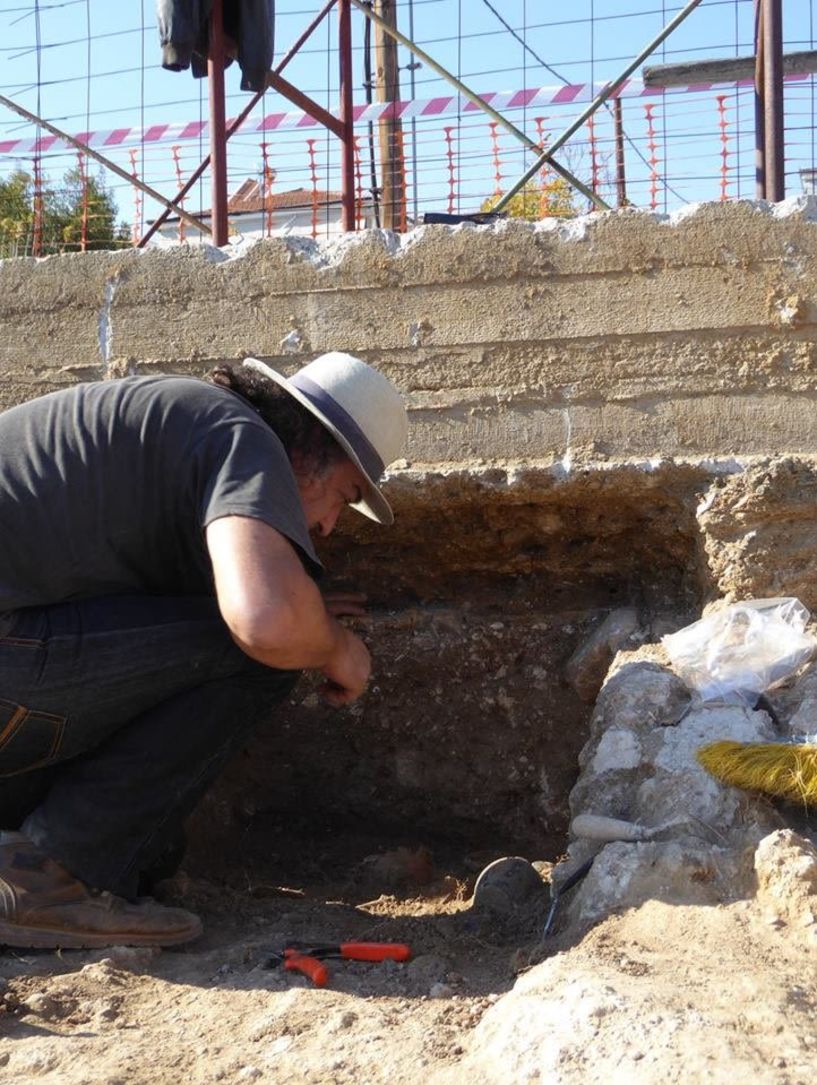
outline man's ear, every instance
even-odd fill
[[[307,478],[313,474],[309,460],[303,453],[297,450],[293,450],[290,456],[290,463],[294,474],[299,478]]]
[[[311,457],[305,455],[297,451],[293,451],[290,460],[291,465],[298,487],[300,491],[308,490],[318,479],[319,474]]]

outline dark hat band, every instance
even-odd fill
[[[342,406],[321,387],[299,372],[289,379],[289,383],[308,399],[327,419],[347,442],[355,454],[368,477],[375,484],[385,470],[384,462],[355,421]]]

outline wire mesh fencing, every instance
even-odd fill
[[[161,70],[153,4],[143,0],[106,4],[99,0],[7,0],[0,8],[2,93],[86,143],[168,199],[177,198],[209,151],[207,81]],[[662,0],[577,0],[558,18],[533,0],[400,0],[399,28],[544,149],[559,136],[603,84],[617,75],[642,46],[679,10]],[[360,227],[383,224],[383,160],[397,171],[401,203],[393,226],[407,230],[432,211],[469,215],[492,207],[532,163],[533,153],[403,48],[399,49],[400,84],[398,104],[378,103],[370,72],[376,71],[375,43],[362,14],[353,11],[353,61],[355,77],[355,222]],[[696,201],[755,197],[754,92],[750,81],[655,89],[633,79],[582,126],[555,157],[610,207],[625,204],[665,213]],[[4,110],[0,114],[0,257],[136,244],[163,206],[124,178],[100,169],[74,148]],[[227,145],[231,240],[288,233],[328,238],[342,232],[342,162],[339,141],[304,111],[269,89]],[[706,0],[652,57],[655,64],[752,55],[753,0]],[[796,73],[785,81],[786,191],[792,195],[815,186],[815,76]],[[286,77],[324,108],[337,114],[339,90],[337,18],[331,12],[294,58]],[[583,213],[593,206],[545,165],[510,210],[529,218]],[[814,0],[784,0],[784,49],[814,50]],[[304,0],[278,0],[276,30],[279,57],[321,8]],[[154,238],[156,244],[195,243],[203,237],[192,222],[173,214]],[[208,224],[210,193],[206,173],[179,203],[188,216]],[[227,112],[234,117],[246,104],[235,65],[227,73]]]

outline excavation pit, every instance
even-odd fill
[[[360,589],[369,597],[370,615],[358,624],[375,657],[372,686],[362,701],[340,712],[323,705],[309,676],[225,774],[194,820],[190,863],[197,872],[229,881],[275,882],[280,864],[293,868],[288,839],[297,836],[299,851],[315,843],[325,870],[399,848],[426,850],[458,874],[505,853],[550,861],[563,852],[579,752],[587,739],[592,700],[616,649],[652,640],[696,614],[703,590],[694,511],[709,480],[702,471],[677,467],[649,470],[630,467],[562,476],[543,469],[400,473],[391,488],[397,523],[387,530],[354,517],[323,548],[327,589]],[[612,612],[634,610],[637,620],[623,643],[597,646],[583,666],[580,683],[569,666]]]

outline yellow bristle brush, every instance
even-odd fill
[[[723,782],[745,790],[757,791],[809,805],[817,804],[817,744],[801,741],[770,743],[743,743],[725,739],[698,749],[697,759],[708,772]]]

